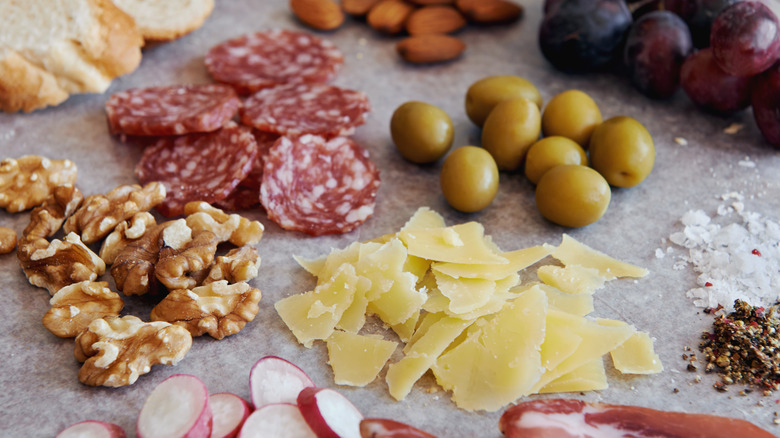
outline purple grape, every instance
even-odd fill
[[[780,64],[776,64],[756,79],[756,83],[752,95],[753,114],[759,128],[766,140],[773,145],[780,148]]]
[[[664,0],[665,9],[673,12],[678,15],[687,23],[691,33],[693,41],[695,47],[700,48],[708,47],[710,44],[710,34],[713,21],[722,10],[741,0]]]
[[[764,4],[754,1],[744,1],[733,4],[722,11],[713,23],[710,37],[710,41],[715,59],[723,71],[735,76],[750,76],[758,74],[770,67],[780,57],[780,23],[774,13]]]
[[[680,71],[682,64],[692,49],[692,42],[690,33],[686,24],[680,17],[669,11],[654,11],[643,16],[630,28],[624,49],[624,64],[628,71],[628,75],[633,84],[646,95],[657,98],[667,98],[673,95],[679,87]]]
[[[623,0],[562,0],[551,7],[541,23],[539,33],[539,42],[543,55],[556,67],[564,71],[581,72],[595,70],[611,62],[616,54],[632,21],[632,16]]]
[[[681,86],[692,101],[700,107],[708,111],[724,115],[737,112],[750,106],[751,94],[754,82],[752,77],[738,77],[727,74],[720,69],[714,59],[711,48],[705,48],[688,56],[682,66],[681,71]]]

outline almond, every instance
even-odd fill
[[[523,7],[507,0],[456,0],[456,8],[470,21],[482,24],[492,24],[514,22],[523,16]]]
[[[341,6],[344,11],[348,14],[355,16],[363,16],[367,14],[380,0],[341,0]]]
[[[403,0],[382,0],[369,11],[367,17],[367,21],[371,27],[378,31],[388,34],[396,34],[402,31],[409,15],[414,11],[415,7]]]
[[[450,6],[440,5],[435,6],[429,6],[421,8],[411,13],[406,22],[406,29],[410,35],[415,35],[436,33],[441,34],[450,33],[458,30],[467,24],[466,19],[454,8]]]
[[[408,0],[408,1],[417,5],[424,6],[432,5],[453,4],[455,0]]]
[[[465,48],[465,43],[457,38],[452,36],[439,34],[423,34],[409,37],[402,40],[396,45],[396,49],[402,58],[408,62],[421,64],[441,62],[458,58]]]
[[[310,27],[317,30],[332,30],[338,28],[344,22],[345,18],[340,6],[334,0],[290,0],[290,7],[292,11],[301,22]]]

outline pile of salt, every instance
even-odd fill
[[[691,265],[698,274],[697,282],[698,286],[687,291],[686,295],[693,299],[696,306],[714,308],[721,306],[730,311],[736,299],[740,299],[756,307],[774,305],[780,298],[780,225],[775,221],[763,217],[757,213],[744,211],[741,195],[732,193],[722,196],[723,201],[735,200],[729,204],[724,203],[718,207],[716,216],[711,217],[701,210],[688,211],[680,218],[684,230],[670,234],[669,241],[688,250],[686,254],[676,256],[674,269],[681,270]],[[659,249],[655,254],[661,258],[664,252]]]

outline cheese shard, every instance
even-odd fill
[[[593,268],[597,269],[604,278],[611,279],[622,277],[629,277],[638,278],[646,276],[649,270],[631,264],[619,261],[607,255],[589,247],[579,242],[567,234],[563,234],[562,241],[560,245],[552,251],[551,255],[560,261],[565,265],[576,265]]]
[[[450,311],[457,314],[461,314],[475,310],[484,305],[488,302],[496,289],[496,285],[495,281],[488,280],[477,278],[465,278],[459,279],[436,271],[434,274],[438,288],[442,295],[449,299],[449,303],[448,307]]]
[[[541,364],[540,348],[545,336],[547,305],[546,297],[540,289],[529,289],[481,324],[472,326],[473,330],[465,340],[441,356],[432,368],[438,383],[444,388],[453,392],[452,398],[461,409],[495,411],[523,396],[531,393],[531,389],[538,381],[544,370]]]
[[[468,222],[463,224],[440,228],[414,229],[407,229],[399,231],[399,237],[408,248],[408,254],[434,261],[471,264],[507,264],[508,260],[495,252],[484,241],[484,227],[478,222]]]
[[[405,224],[400,231],[422,230],[432,228],[444,228],[446,225],[442,216],[428,207],[420,207]]]
[[[301,344],[310,348],[314,340],[324,340],[332,334],[336,325],[352,302],[358,280],[354,267],[349,264],[343,264],[335,272],[333,277],[328,281],[317,285],[314,290],[301,294],[290,296],[276,302],[275,307],[279,315]]]
[[[538,391],[540,393],[580,392],[595,390],[602,390],[608,387],[607,377],[602,357],[598,358],[584,364],[572,371],[564,375],[549,383]]]
[[[500,255],[508,260],[508,264],[466,264],[460,263],[438,262],[432,264],[430,269],[457,278],[478,278],[495,281],[516,273],[539,261],[550,254],[552,248],[542,245],[532,247],[514,251],[500,253]]]
[[[664,371],[660,358],[654,351],[653,342],[648,333],[644,332],[636,332],[623,343],[610,352],[613,364],[618,371],[625,374],[655,374]],[[608,326],[625,326],[628,324],[620,320],[605,319],[597,319],[597,323]]]
[[[599,358],[624,342],[635,332],[634,326],[627,325],[619,327],[610,327],[582,317],[560,313],[562,326],[568,328],[573,333],[582,338],[582,342],[578,346],[577,350],[564,360],[555,368],[546,372],[533,387],[532,392],[537,392],[549,383],[581,366],[587,362]]]
[[[467,312],[456,312],[451,306],[450,298],[446,297],[438,288],[432,289],[428,292],[428,297],[422,308],[428,312],[441,312],[449,316],[457,317],[463,319],[475,319],[480,317],[498,312],[510,300],[517,297],[517,292],[510,292],[510,289],[516,286],[519,282],[519,275],[513,274],[508,277],[495,282],[495,287],[487,302],[483,305]]]
[[[421,312],[418,310],[405,321],[399,324],[389,326],[396,334],[402,342],[409,342],[414,332],[420,317]]]
[[[547,296],[550,307],[578,316],[585,316],[594,311],[594,296],[591,294],[578,294],[576,295],[563,292],[552,286],[544,284],[537,285],[544,291]]]
[[[335,331],[326,339],[329,361],[334,373],[335,384],[355,386],[364,386],[374,381],[397,347],[397,342],[385,340],[380,335],[361,335],[339,331]]]
[[[314,259],[307,259],[297,255],[293,255],[293,259],[302,267],[308,272],[314,276],[319,277],[325,265],[327,257],[321,257]]]
[[[414,384],[435,362],[442,353],[473,321],[467,321],[457,318],[443,317],[431,324],[422,336],[418,338],[400,361],[389,365],[386,378],[390,394],[397,400],[402,400],[411,390]]]
[[[583,341],[582,337],[575,333],[570,323],[571,316],[562,311],[550,308],[547,314],[545,339],[541,346],[541,364],[548,371],[556,368],[565,360],[575,353],[580,345]]]
[[[565,267],[550,265],[546,265],[538,268],[537,275],[541,281],[562,291],[571,294],[588,294],[592,295],[595,291],[603,287],[605,283],[608,279],[602,276],[598,270],[594,268],[590,268],[577,265],[566,265]]]

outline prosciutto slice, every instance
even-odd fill
[[[547,399],[525,402],[511,407],[500,417],[499,428],[507,438],[664,438],[770,438],[774,435],[744,420],[710,415],[663,411],[634,406],[592,403],[571,399]]]

